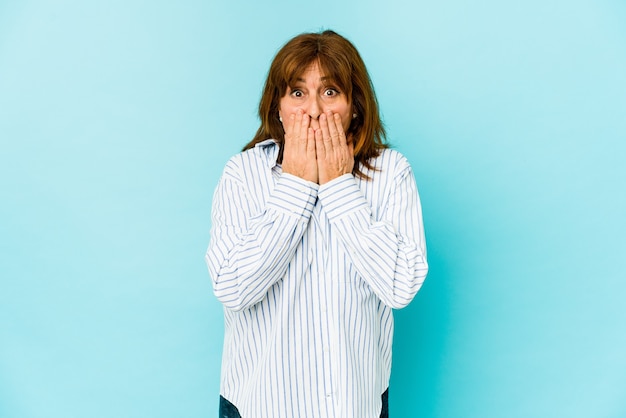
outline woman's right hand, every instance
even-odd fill
[[[291,114],[283,123],[283,127],[285,132],[284,141],[284,147],[282,165],[282,171],[318,184],[318,170],[316,158],[316,149],[314,129],[310,126],[310,117],[300,110],[295,114]]]

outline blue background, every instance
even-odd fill
[[[249,2],[237,1],[1,1],[0,9],[0,418],[132,417],[216,417],[223,324],[221,306],[213,295],[203,258],[209,240],[211,196],[225,161],[250,139],[257,127],[256,108],[270,60],[282,44],[300,32],[331,28],[349,37],[360,50],[374,81],[391,142],[412,162],[423,202],[431,274],[411,306],[397,313],[390,407],[393,417],[520,417],[617,418],[626,416],[626,243],[626,2],[615,0],[440,1]]]

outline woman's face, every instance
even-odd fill
[[[319,123],[318,119],[319,115],[329,110],[340,115],[344,132],[347,132],[352,119],[352,109],[347,97],[343,91],[339,90],[338,86],[332,84],[320,71],[318,62],[314,61],[297,80],[295,85],[287,88],[285,95],[280,99],[279,106],[279,114],[281,118],[288,118],[291,114],[295,114],[300,109],[311,117],[311,126],[315,129],[319,129]]]

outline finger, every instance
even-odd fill
[[[298,144],[298,140],[300,137],[301,131],[300,127],[302,122],[301,117],[302,115],[297,112],[289,115],[289,122],[287,126],[286,136],[285,140],[295,146]]]
[[[306,152],[308,134],[309,134],[310,123],[310,119],[308,115],[302,114],[300,116],[299,137],[298,142],[299,148],[302,152]]]
[[[315,159],[316,157],[316,139],[315,130],[311,127],[308,128],[308,133],[306,147],[307,158],[310,159]]]
[[[328,111],[328,124],[330,140],[332,141],[332,145],[335,147],[339,148],[340,144],[339,132],[336,125],[335,116],[332,112]]]
[[[328,116],[325,114],[321,114],[319,120],[320,118],[320,128],[323,140],[325,141],[325,146],[326,148],[330,148],[335,144],[333,144],[331,136],[332,134],[330,130]]]
[[[296,115],[292,114],[287,118],[282,120],[281,124],[282,123],[285,134],[286,141],[289,136],[290,139],[293,133],[293,129],[295,124],[295,116]]]
[[[346,146],[346,137],[343,128],[341,117],[338,113],[332,115],[334,123],[330,123],[331,134],[333,141],[337,140],[338,141],[336,145],[342,147]],[[332,131],[334,127],[335,132]]]
[[[294,115],[295,120],[294,121],[293,130],[294,138],[299,138],[299,137],[301,133],[302,117],[303,117],[302,113],[298,111]]]
[[[319,162],[325,160],[326,152],[326,147],[324,141],[323,133],[321,129],[317,129],[314,133],[315,137],[315,144],[316,150],[315,150],[318,163],[319,165]]]

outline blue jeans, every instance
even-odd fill
[[[225,397],[220,396],[219,413],[219,418],[241,418],[238,409],[230,402],[224,398]],[[389,418],[388,405],[388,388],[382,395],[382,406],[380,418]]]

